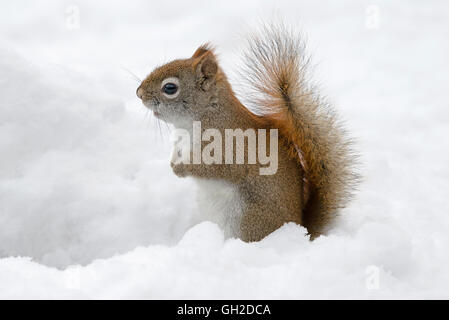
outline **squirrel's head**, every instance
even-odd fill
[[[225,77],[219,69],[215,55],[208,45],[203,45],[197,49],[191,58],[187,59],[173,61],[157,68],[141,83],[136,92],[138,97],[142,100],[143,104],[154,112],[155,116],[167,122],[175,124],[175,126],[191,125],[191,121],[201,120],[202,116],[212,108],[216,107],[217,101],[217,81],[225,81]]]

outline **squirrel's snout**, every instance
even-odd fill
[[[136,89],[136,94],[138,97],[138,98],[142,99],[144,95],[144,89],[143,89],[140,87],[138,87],[137,91]]]

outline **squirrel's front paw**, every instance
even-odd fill
[[[170,164],[175,175],[179,177],[183,177],[187,176],[187,174],[186,165],[182,163],[175,163],[171,162]]]

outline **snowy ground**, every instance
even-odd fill
[[[0,12],[0,298],[449,298],[449,142],[448,79],[449,65],[449,4],[445,1],[274,1],[197,2],[173,1],[2,1]],[[126,69],[142,78],[156,65],[177,57],[188,57],[201,42],[211,41],[217,45],[225,71],[233,72],[241,35],[260,18],[281,18],[300,27],[306,33],[315,64],[315,77],[347,122],[362,155],[364,180],[356,200],[345,210],[331,234],[309,243],[304,229],[294,225],[286,225],[259,243],[247,244],[235,239],[224,240],[222,231],[211,222],[200,222],[196,214],[193,181],[175,178],[169,167],[168,133],[165,127],[158,128],[134,94],[138,83]]]

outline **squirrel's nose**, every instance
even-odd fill
[[[144,89],[143,89],[140,87],[139,87],[136,92],[136,94],[138,97],[138,98],[142,99],[142,98],[144,94]]]

